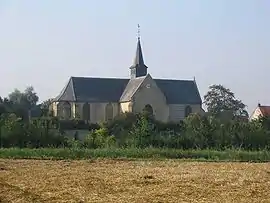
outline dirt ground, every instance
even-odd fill
[[[175,203],[180,202],[222,202],[239,203],[270,202],[270,163],[257,164],[255,163],[217,163],[187,162],[175,160],[159,161],[139,160],[135,161],[121,160],[65,161],[20,160],[0,159],[0,202],[66,202],[89,202],[93,203],[98,202],[114,203],[123,202],[136,202],[140,203],[147,202],[171,202]]]

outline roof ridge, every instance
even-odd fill
[[[94,77],[88,76],[90,77],[80,76],[71,76],[71,78],[78,79],[76,78],[91,79],[117,79],[117,80],[121,79],[126,80],[130,80],[130,78],[125,78],[109,77]],[[185,81],[194,82],[194,80],[192,79],[177,79],[161,78],[151,78],[154,80],[160,80],[175,81]],[[138,77],[136,78],[147,77],[145,76],[140,76],[142,77]],[[134,79],[136,79],[135,77]]]
[[[163,78],[165,79],[161,78],[153,78],[153,80],[162,80],[175,81],[185,81],[194,82],[194,80],[190,79],[169,79]]]
[[[117,79],[117,80],[121,79],[125,79],[129,80],[131,78],[124,78],[110,77],[93,77],[89,76],[91,77],[79,76],[73,76],[70,78],[73,78],[78,79],[76,78],[83,79],[81,78],[86,79]]]

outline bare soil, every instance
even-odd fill
[[[36,202],[58,202],[92,202],[119,203],[124,202],[135,203],[152,202],[160,203],[167,202],[192,202],[231,203],[235,202],[239,203],[270,202],[270,163],[218,163],[188,162],[176,160],[155,161],[145,160],[127,161],[129,160],[104,160],[70,161],[16,160],[0,159],[0,202]]]

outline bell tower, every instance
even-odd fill
[[[138,25],[138,35],[137,46],[135,58],[133,64],[130,68],[130,74],[131,78],[141,77],[142,76],[146,76],[147,74],[147,68],[148,68],[144,63],[143,55],[141,46],[140,31],[140,25]]]

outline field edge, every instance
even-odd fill
[[[254,151],[230,150],[219,151],[211,150],[187,150],[175,149],[153,148],[147,148],[143,149],[131,148],[119,149],[121,148],[98,149],[54,148],[41,148],[37,149],[21,148],[2,148],[0,151],[0,158],[9,159],[25,159],[58,160],[72,159],[73,160],[88,159],[92,159],[103,158],[132,160],[137,159],[180,159],[192,161],[192,160],[201,161],[226,161],[249,162],[270,162],[270,151],[266,150]]]

